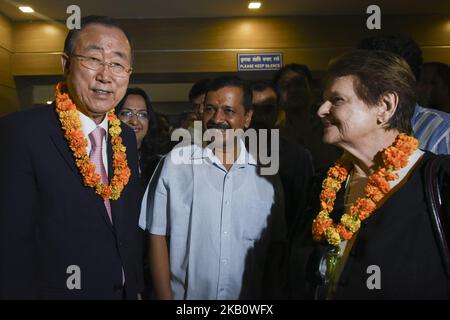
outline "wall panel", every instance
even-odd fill
[[[409,33],[423,48],[426,60],[438,60],[450,63],[450,16],[382,16],[382,31],[368,31],[365,25],[366,16],[324,16],[318,17],[227,18],[215,19],[150,19],[122,20],[122,24],[132,37],[136,53],[135,66],[135,73],[231,72],[236,70],[236,53],[241,52],[282,52],[284,56],[284,63],[299,62],[307,64],[314,70],[321,70],[325,69],[329,59],[337,54],[353,47],[361,37],[379,33]],[[62,51],[64,39],[67,31],[63,25],[41,22],[25,23],[21,22],[14,25],[14,51],[12,71],[14,75],[39,75],[62,74],[59,58],[55,54]]]
[[[18,109],[19,105],[18,99],[11,68],[12,50],[12,25],[10,21],[0,13],[0,116]]]
[[[67,32],[65,25],[56,23],[42,22],[20,22],[14,24],[13,40],[14,38],[13,49],[14,53],[42,53],[63,52],[64,42]]]
[[[0,13],[0,47],[1,47],[9,51],[12,51],[12,26],[8,19]]]
[[[18,111],[19,109],[19,102],[18,102],[16,90],[14,88],[6,87],[2,85],[0,85],[0,116],[4,115],[11,112]]]

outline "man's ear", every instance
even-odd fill
[[[62,54],[64,55],[61,55],[61,63],[64,75],[66,76],[69,72],[70,62],[69,58],[66,54]]]
[[[253,110],[249,110],[249,112],[248,110],[244,116],[245,118],[244,129],[248,129],[251,123],[252,118],[253,114]]]
[[[399,100],[397,93],[393,92],[389,92],[391,93],[385,93],[381,98],[377,106],[378,111],[377,114],[377,122],[382,125],[385,125],[392,117],[395,113],[398,106]]]

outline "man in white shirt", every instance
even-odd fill
[[[203,114],[203,124],[215,137],[214,148],[194,144],[175,149],[167,156],[150,183],[141,210],[140,226],[150,231],[150,256],[152,276],[156,297],[160,299],[207,299],[274,298],[279,297],[284,275],[282,261],[286,240],[282,189],[277,175],[261,176],[257,161],[248,153],[242,140],[232,135],[234,130],[248,128],[252,117],[252,94],[249,85],[237,77],[221,77],[211,81],[208,87]],[[186,161],[175,161],[180,153]]]

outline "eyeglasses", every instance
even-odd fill
[[[122,77],[127,77],[132,71],[134,69],[130,67],[128,68],[119,63],[115,62],[111,62],[103,61],[95,57],[75,54],[71,56],[79,60],[81,65],[89,69],[97,71],[103,66],[108,66],[111,71],[115,76]]]
[[[126,121],[130,120],[134,116],[135,116],[140,120],[144,120],[148,119],[148,115],[146,111],[132,112],[134,111],[127,110],[123,110],[118,113],[118,114],[121,119],[121,120]]]

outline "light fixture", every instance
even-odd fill
[[[33,8],[32,8],[28,6],[20,6],[19,8],[22,12],[26,13],[30,13],[34,12]]]
[[[251,2],[248,4],[248,8],[250,9],[254,9],[255,10],[260,8],[261,6],[261,2]]]
[[[52,105],[53,101],[49,100],[45,102],[47,103],[46,104],[50,105],[51,103]]]

